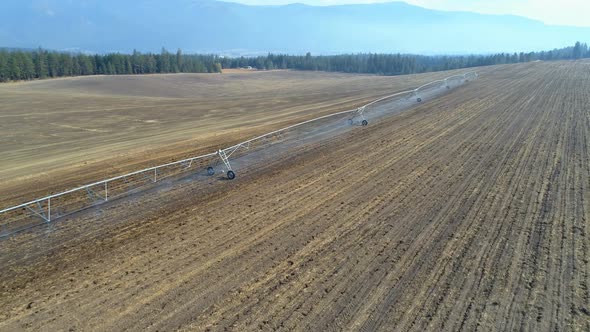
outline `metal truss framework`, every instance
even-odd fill
[[[280,135],[288,130],[313,122],[340,115],[350,114],[349,124],[359,124],[363,126],[369,125],[365,113],[368,107],[385,100],[404,95],[416,98],[417,103],[422,101],[422,91],[431,88],[445,87],[450,90],[450,82],[455,81],[465,82],[478,78],[477,72],[470,72],[460,75],[454,75],[441,80],[437,80],[423,85],[415,89],[395,93],[375,100],[359,108],[333,113],[302,122],[261,135],[240,143],[215,152],[148,168],[86,185],[31,201],[26,203],[0,210],[0,216],[4,216],[8,213],[18,212],[39,218],[43,222],[48,223],[56,219],[92,206],[107,202],[111,199],[119,196],[109,197],[110,184],[117,181],[128,183],[128,179],[136,176],[143,177],[147,182],[158,183],[160,171],[168,167],[180,167],[184,169],[190,169],[195,161],[217,157],[217,163],[222,162],[226,169],[226,175],[228,179],[234,179],[236,175],[230,163],[230,157],[237,151],[241,149],[249,149],[251,144],[257,141]],[[64,214],[57,209],[52,210],[52,201],[73,193],[84,193],[87,198],[84,207],[72,212]],[[207,175],[213,175],[215,171],[211,165],[207,169]],[[14,233],[3,234],[0,228],[0,238]],[[5,225],[0,218],[0,225]]]

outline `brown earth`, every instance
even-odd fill
[[[352,109],[378,97],[417,86],[453,74],[449,72],[395,77],[388,77],[288,71],[232,71],[225,74],[190,74],[127,76],[81,77],[0,85],[0,177],[0,207],[19,204],[57,192],[128,172],[213,151],[218,148],[300,121],[336,111]]]
[[[165,189],[109,204],[0,242],[0,331],[29,330],[201,330],[424,331],[459,330],[590,331],[590,153],[590,67],[587,62],[544,62],[498,67],[465,86],[411,110],[294,152],[290,157],[246,169],[236,181],[218,181],[204,189],[189,181]]]

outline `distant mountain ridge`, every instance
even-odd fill
[[[355,5],[323,6],[310,6],[299,4],[279,6],[254,6],[210,0],[139,0],[135,1],[101,0],[68,1],[64,0],[3,0],[0,16],[0,45],[13,48],[35,48],[39,46],[50,49],[129,53],[134,49],[157,52],[163,47],[173,50],[180,48],[187,52],[205,52],[236,55],[265,53],[270,52],[299,54],[303,53],[326,54],[367,52],[441,54],[512,52],[544,50],[571,45],[577,40],[584,41],[590,37],[590,28],[547,26],[540,22],[516,16],[485,15],[466,12],[446,12],[426,9],[401,2]]]

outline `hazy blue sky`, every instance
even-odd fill
[[[443,10],[461,10],[494,14],[512,14],[536,19],[552,25],[561,25],[590,26],[590,0],[406,0],[405,2],[428,8]],[[243,3],[248,4],[268,5],[275,4],[304,3],[312,5],[326,5],[360,3],[389,2],[392,0],[226,0],[226,1]]]

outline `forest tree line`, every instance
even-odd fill
[[[385,75],[398,75],[420,73],[501,64],[507,64],[540,60],[557,60],[590,58],[590,51],[587,44],[577,42],[574,46],[548,51],[521,53],[503,53],[488,55],[449,56],[429,56],[398,54],[354,54],[348,55],[312,56],[309,52],[304,56],[278,55],[270,54],[266,56],[253,57],[225,58],[220,59],[223,68],[242,68],[249,67],[266,70],[275,69],[289,69],[374,74]]]
[[[501,53],[489,55],[426,56],[406,54],[360,54],[313,56],[309,53],[303,56],[269,54],[265,56],[232,58],[213,55],[184,55],[180,49],[175,54],[163,49],[159,54],[134,52],[130,54],[115,53],[103,55],[74,54],[37,49],[33,51],[15,50],[0,50],[0,82],[39,79],[71,76],[135,74],[170,73],[219,73],[225,68],[239,68],[250,67],[261,70],[284,69],[323,71],[388,75],[397,75],[456,69],[489,65],[517,63],[539,60],[556,60],[590,58],[590,51],[587,44],[578,42],[573,46],[549,51],[522,53]]]
[[[219,57],[212,55],[184,55],[180,49],[174,55],[163,48],[160,54],[147,53],[143,54],[135,51],[130,55],[117,53],[102,55],[73,54],[39,49],[34,51],[12,50],[14,51],[0,50],[0,82],[9,81],[39,79],[73,76],[98,75],[141,74],[166,73],[204,73],[221,72],[221,66],[219,62]]]

